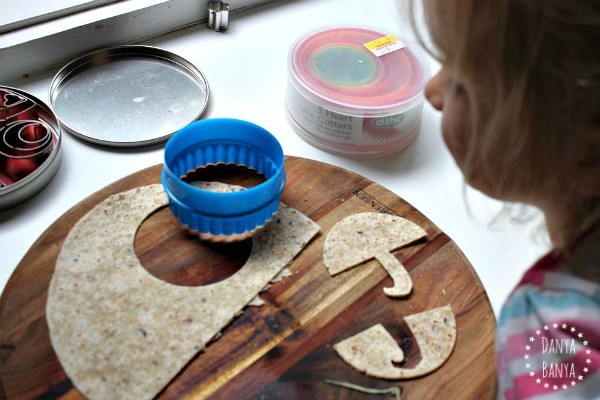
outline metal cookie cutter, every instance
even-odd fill
[[[228,20],[229,4],[221,1],[209,1],[208,6],[208,28],[215,30],[215,31],[226,30],[228,29]]]

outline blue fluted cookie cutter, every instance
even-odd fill
[[[190,230],[209,235],[237,235],[250,232],[266,223],[277,210],[280,200],[280,195],[285,185],[284,156],[281,146],[274,136],[262,127],[246,121],[224,118],[215,118],[194,122],[176,132],[168,141],[165,148],[162,175],[162,182],[169,200],[169,207],[176,218]],[[266,180],[258,185],[240,191],[223,193],[203,190],[181,179],[199,167],[218,164],[232,164],[247,167],[265,175]]]

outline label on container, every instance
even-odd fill
[[[407,46],[402,42],[394,35],[387,35],[387,36],[365,43],[364,46],[376,56],[380,57],[384,55],[401,49]]]
[[[414,135],[414,130],[420,125],[423,102],[401,113],[378,117],[361,117],[343,114],[322,107],[310,101],[293,88],[289,86],[286,100],[288,111],[291,117],[307,135],[318,141],[327,143],[331,146],[341,145],[362,146],[384,146],[388,144],[396,144]]]

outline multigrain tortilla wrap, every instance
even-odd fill
[[[273,220],[254,233],[252,252],[245,265],[235,274],[226,280],[200,287],[177,286],[158,279],[143,268],[134,251],[134,240],[137,229],[148,215],[166,204],[167,200],[160,183],[135,189],[109,197],[81,218],[69,233],[63,244],[50,285],[46,313],[52,345],[62,366],[76,388],[89,399],[150,399],[156,396],[184,366],[214,338],[302,249],[320,229],[317,225],[299,212],[282,204]]]
[[[440,367],[449,357],[454,347],[456,340],[456,322],[450,305],[403,317],[406,323],[413,334],[418,344],[421,356],[419,363],[413,368],[398,368],[394,364],[403,360],[403,353],[389,333],[379,324],[344,340],[334,345],[334,349],[342,359],[356,369],[371,376],[386,379],[408,379],[422,376],[432,372]]]
[[[399,216],[370,212],[364,212],[351,215],[336,223],[327,235],[323,249],[323,259],[329,273],[333,276],[374,258],[378,260],[393,280],[393,286],[384,288],[384,293],[391,297],[403,297],[409,294],[412,288],[412,281],[409,274],[402,264],[391,252],[399,248],[423,238],[427,235],[426,231],[413,222]]]

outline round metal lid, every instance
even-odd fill
[[[50,104],[65,130],[81,139],[97,144],[115,147],[137,147],[163,142],[175,132],[201,116],[207,107],[209,95],[209,86],[202,72],[190,62],[177,55],[162,49],[146,46],[119,46],[93,52],[71,61],[56,74],[50,85]]]

